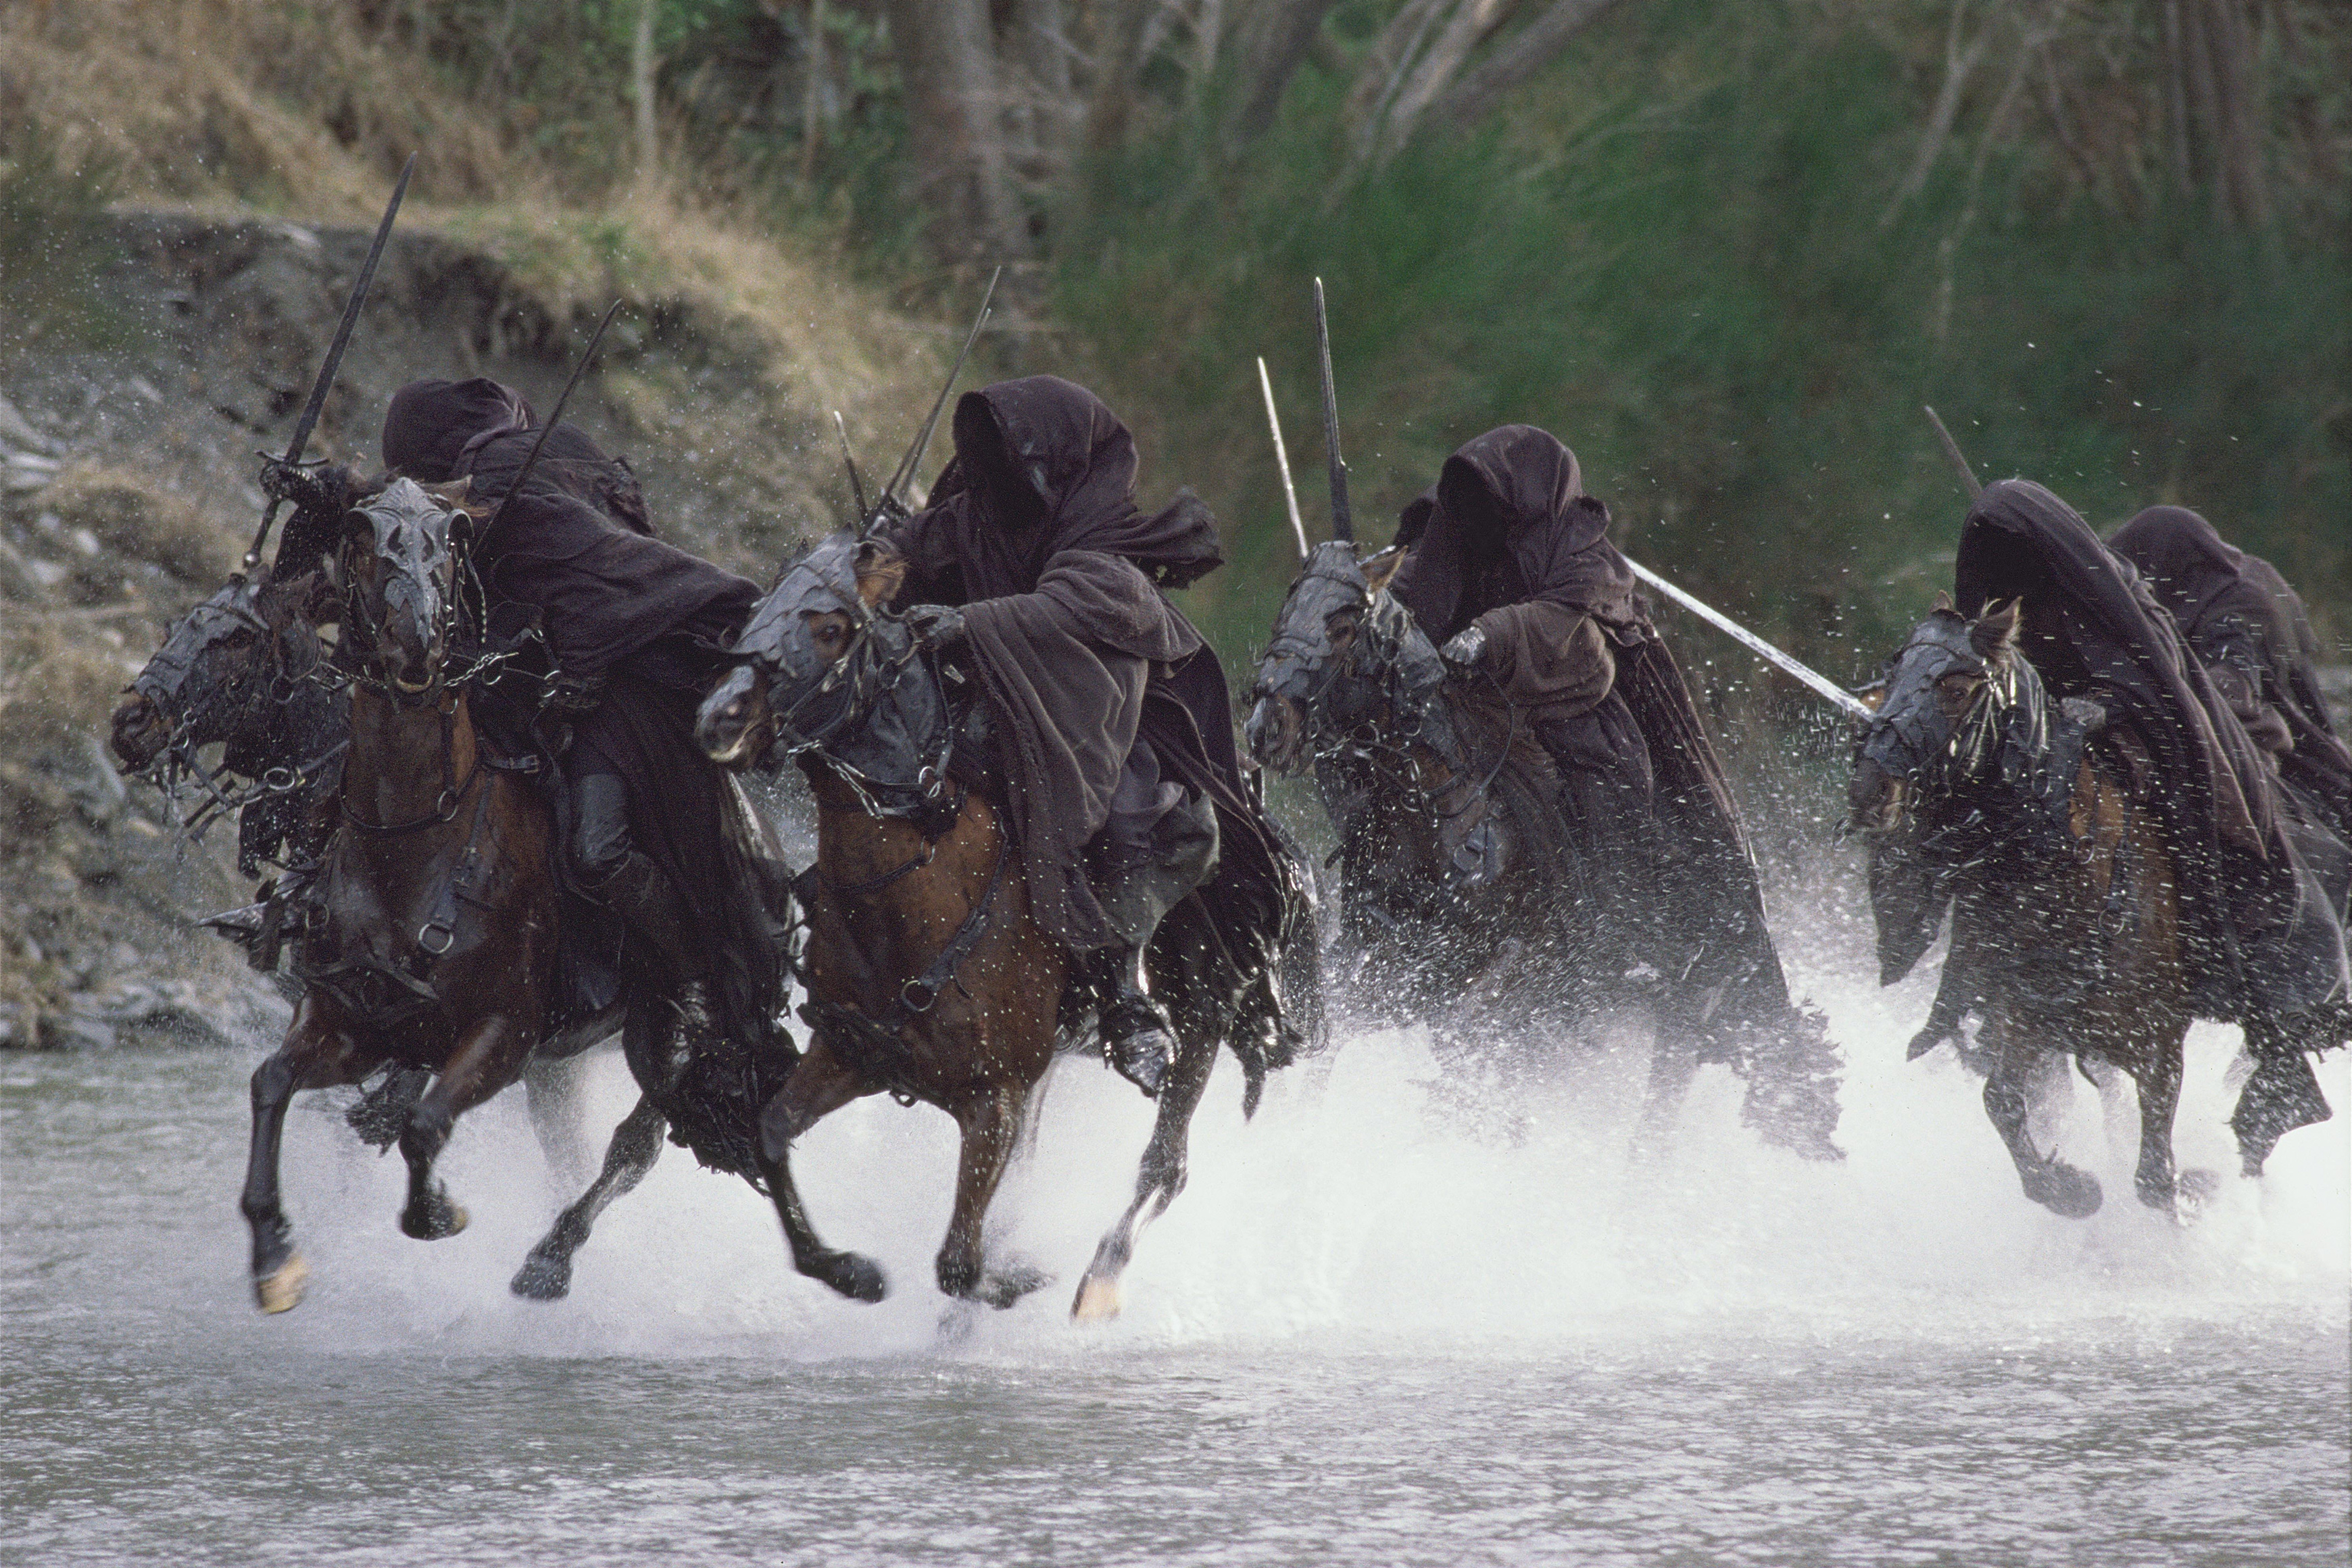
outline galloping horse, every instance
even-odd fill
[[[1813,1156],[1835,1156],[1827,1136],[1836,1109],[1807,1075],[1808,1048],[1827,1052],[1816,1014],[1790,1010],[1786,1057],[1747,1045],[1709,1047],[1706,1023],[1725,987],[1656,971],[1634,938],[1672,920],[1586,874],[1555,792],[1544,786],[1515,714],[1472,700],[1388,586],[1405,552],[1388,550],[1360,563],[1352,542],[1334,540],[1315,546],[1284,604],[1254,684],[1245,736],[1259,763],[1280,773],[1311,769],[1339,839],[1343,928],[1362,958],[1371,995],[1403,998],[1409,1013],[1435,1024],[1442,1038],[1472,1019],[1541,1018],[1573,1026],[1613,1007],[1641,1007],[1655,1021],[1652,1068],[1634,1142],[1645,1151],[1661,1147],[1702,1060],[1728,1058],[1748,1081],[1744,1118],[1769,1139]]]
[[[1421,1016],[1456,998],[1485,1006],[1507,998],[1525,1005],[1559,946],[1555,852],[1564,840],[1565,823],[1507,763],[1510,736],[1483,736],[1492,754],[1471,758],[1464,748],[1467,718],[1445,692],[1446,678],[1435,650],[1385,585],[1405,556],[1395,549],[1360,563],[1353,543],[1334,539],[1316,546],[1286,597],[1255,679],[1244,736],[1257,763],[1279,773],[1311,770],[1339,838],[1342,929],[1365,973],[1362,990]]]
[[[535,1055],[570,1056],[610,1032],[617,1019],[608,1013],[554,1026],[556,893],[548,815],[520,777],[491,756],[474,728],[465,672],[452,670],[452,645],[461,631],[460,500],[446,489],[428,491],[404,479],[362,504],[331,570],[343,600],[337,664],[352,689],[338,805],[341,820],[298,911],[296,973],[304,989],[284,1044],[253,1074],[253,1141],[242,1208],[253,1233],[252,1274],[260,1308],[277,1313],[298,1304],[308,1273],[279,1202],[278,1163],[286,1109],[297,1090],[358,1082],[386,1064],[430,1069],[437,1076],[408,1112],[398,1140],[411,1176],[401,1228],[416,1239],[446,1237],[467,1221],[432,1173],[456,1118],[516,1080]]]
[[[183,773],[199,780],[206,796],[191,819],[198,833],[213,815],[239,813],[239,870],[252,877],[267,860],[307,858],[320,848],[313,809],[332,781],[350,736],[344,701],[330,683],[316,679],[325,654],[308,612],[317,579],[249,581],[240,574],[173,625],[162,647],[132,682],[111,717],[111,743],[126,773],[158,772],[158,784],[170,790]],[[196,753],[214,743],[225,747],[218,769],[205,768]],[[223,790],[222,779],[233,773],[250,782],[234,794]]]
[[[2166,1211],[2210,1189],[2209,1173],[2175,1173],[2171,1139],[2191,1015],[2175,868],[2150,797],[2161,784],[2146,747],[2094,703],[2075,698],[2053,706],[2037,674],[2017,647],[2020,604],[2011,600],[1969,623],[1944,601],[1920,624],[1889,666],[1885,695],[1859,745],[1849,784],[1853,826],[1872,842],[1873,882],[1891,981],[1916,961],[1949,900],[1953,931],[1937,1017],[1914,1046],[1914,1055],[1958,1027],[1960,1012],[1982,1012],[1976,1057],[1987,1069],[1984,1107],[2012,1156],[2025,1195],[2066,1217],[2087,1217],[2103,1203],[2097,1178],[2034,1146],[2028,1124],[2034,1088],[2053,1055],[2114,1066],[2138,1084],[2142,1131],[2135,1188],[2142,1204]]]
[[[953,1215],[934,1271],[942,1293],[1004,1308],[1048,1280],[1027,1265],[984,1257],[982,1225],[1056,1046],[1073,1044],[1087,1027],[1065,994],[1068,956],[1032,919],[1024,875],[989,781],[995,756],[974,679],[926,648],[885,606],[898,593],[906,565],[888,546],[836,532],[786,570],[735,645],[741,663],[704,702],[697,734],[714,759],[740,767],[788,755],[803,764],[819,808],[818,860],[800,884],[810,923],[807,1017],[814,1028],[808,1052],[761,1117],[766,1173],[796,1268],[855,1300],[879,1300],[886,1282],[872,1261],[820,1242],[792,1184],[790,1144],[825,1115],[855,1099],[882,1091],[940,1107],[958,1121],[962,1144]],[[1236,995],[1244,989],[1195,893],[1163,921],[1146,958],[1154,994],[1168,1001],[1181,1049],[1162,1091],[1133,1204],[1100,1243],[1074,1301],[1075,1317],[1106,1317],[1118,1310],[1118,1279],[1139,1232],[1184,1185],[1186,1133],[1222,1040],[1242,1059],[1253,1109],[1268,1064],[1257,1042],[1234,1026]]]

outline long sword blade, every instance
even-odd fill
[[[1302,563],[1309,556],[1309,547],[1304,528],[1265,361],[1259,355],[1256,364],[1289,520],[1295,534]]]
[[[1870,708],[1853,695],[1654,572],[1629,559],[1627,563],[1640,579],[1659,590],[1785,672],[1791,675],[1853,718],[1866,721],[1874,716]]]
[[[1948,458],[1957,471],[1972,500],[1981,495],[1982,487],[1955,440],[1932,406],[1923,405],[1925,413],[1933,425]]]
[[[479,537],[487,538],[494,531],[529,478],[549,437],[560,420],[571,396],[591,363],[603,337],[624,302],[617,298],[605,312],[546,421],[540,427],[537,436],[515,478]]]
[[[299,460],[315,426],[352,335],[414,171],[417,154],[412,153],[398,179],[348,300],[339,326],[289,446],[284,461],[290,464]],[[278,502],[273,499],[267,504],[259,529],[244,558],[244,568],[249,572],[257,567],[276,518]]]
[[[835,410],[833,416],[839,437],[856,514],[862,521],[866,514],[866,501],[862,480],[846,432],[843,416],[839,410]]]
[[[860,534],[869,533],[894,501],[900,488],[912,481],[966,360],[991,315],[991,303],[1003,268],[995,268],[973,323],[934,405],[918,436],[877,498],[874,510],[866,516]]]
[[[1320,371],[1324,429],[1328,467],[1333,538],[1353,542],[1352,517],[1348,490],[1348,471],[1340,451],[1337,405],[1323,285],[1319,276],[1313,281],[1318,349]]]

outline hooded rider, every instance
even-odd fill
[[[1022,849],[1034,918],[1071,951],[1112,1065],[1150,1095],[1157,1095],[1175,1054],[1167,1015],[1143,988],[1140,957],[1160,919],[1218,867],[1222,821],[1253,868],[1268,858],[1272,839],[1240,791],[1222,673],[1197,630],[1165,596],[1222,563],[1213,516],[1188,490],[1165,510],[1147,515],[1133,501],[1138,460],[1131,433],[1092,393],[1057,377],[1040,376],[994,384],[960,399],[953,420],[955,453],[921,512],[881,531],[909,563],[900,599],[919,633],[936,647],[965,652],[978,670],[1001,739],[1012,836]]]
[[[471,558],[489,596],[493,626],[531,624],[544,639],[553,666],[545,708],[567,720],[562,760],[571,879],[580,894],[615,911],[681,981],[680,1000],[689,1012],[715,1007],[736,1039],[761,1039],[782,1002],[774,933],[763,915],[758,853],[734,789],[691,740],[692,711],[759,595],[754,584],[656,538],[634,472],[572,426],[558,425],[493,531],[475,542]],[[513,488],[537,436],[532,410],[517,392],[488,378],[413,381],[394,395],[383,434],[384,473],[431,485],[467,479],[469,504],[495,511]],[[306,571],[331,548],[352,501],[370,489],[343,469],[268,462],[262,488],[297,504],[274,570]]]

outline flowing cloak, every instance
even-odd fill
[[[672,881],[710,942],[730,1034],[739,1039],[761,1039],[782,1004],[781,956],[765,917],[756,826],[733,784],[693,741],[694,712],[759,595],[755,585],[656,537],[635,475],[572,426],[558,425],[503,518],[475,547],[475,563],[490,596],[494,625],[524,616],[540,626],[557,670],[566,678],[604,682],[604,700],[573,724],[570,765],[575,772],[607,766],[625,783],[633,841]],[[527,404],[499,383],[480,379],[415,382],[397,392],[385,419],[384,466],[425,483],[471,477],[473,501],[496,508],[509,494],[535,439]]]
[[[2022,599],[2021,647],[2053,696],[2098,700],[2147,746],[2162,784],[2150,803],[2164,826],[2179,884],[2190,984],[2198,1014],[2221,1022],[2311,1007],[2341,994],[2347,978],[2342,928],[2289,838],[2262,754],[2198,660],[2186,655],[2176,625],[2129,562],[2108,551],[2080,516],[2046,489],[2026,480],[2007,480],[1987,487],[1967,515],[1955,564],[1955,595],[1960,614],[1975,619],[1994,600]]]
[[[999,732],[1011,834],[1022,851],[1038,922],[1077,952],[1118,941],[1087,878],[1083,850],[1105,824],[1123,764],[1139,738],[1150,743],[1164,774],[1196,790],[1216,808],[1221,841],[1217,871],[1202,894],[1244,974],[1271,954],[1282,915],[1273,830],[1242,786],[1224,676],[1212,650],[1161,590],[1185,586],[1223,563],[1212,514],[1187,490],[1161,512],[1144,514],[1133,501],[1138,460],[1130,431],[1090,392],[1054,376],[997,384],[961,398],[952,422],[957,450],[923,510],[886,532],[910,566],[900,601],[962,605],[970,647]]]
[[[2110,536],[2108,547],[2135,564],[2251,733],[2275,753],[2279,773],[2317,804],[2339,837],[2352,832],[2352,751],[2336,733],[2318,687],[2315,668],[2321,649],[2299,597],[2268,563],[2227,544],[2206,519],[2187,509],[2165,506],[2147,509]]]
[[[1560,767],[1565,805],[1589,853],[1622,862],[1598,868],[1597,886],[1629,889],[1659,935],[1696,949],[1683,973],[1726,988],[1715,1017],[1731,1026],[1784,1032],[1794,1011],[1767,927],[1752,860],[1725,774],[1671,654],[1635,597],[1633,572],[1605,537],[1610,514],[1583,490],[1573,453],[1546,431],[1509,425],[1475,439],[1447,459],[1436,486],[1406,509],[1396,539],[1412,552],[1389,585],[1433,640],[1442,644],[1475,623],[1487,637],[1481,665]]]

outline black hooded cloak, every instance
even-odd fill
[[[635,474],[572,426],[557,426],[510,507],[473,549],[497,626],[521,619],[539,626],[562,679],[603,684],[604,699],[572,725],[569,771],[616,773],[628,789],[632,838],[682,894],[698,925],[709,934],[730,1032],[738,1039],[761,1039],[782,1003],[782,965],[764,911],[756,826],[733,784],[692,739],[696,707],[724,663],[724,647],[740,628],[759,594],[753,584],[656,538]],[[498,382],[415,381],[395,394],[386,417],[383,455],[387,469],[427,484],[470,477],[472,501],[497,509],[509,494],[536,437],[528,404]]]
[[[1037,375],[965,394],[954,412],[955,457],[940,477],[927,508],[886,533],[910,563],[900,602],[962,605],[971,650],[1000,733],[1011,829],[1024,856],[1034,911],[1044,927],[1079,952],[1118,942],[1085,873],[1084,847],[1105,825],[1124,763],[1139,739],[1150,743],[1163,773],[1196,790],[1216,807],[1221,842],[1217,874],[1202,890],[1222,934],[1271,945],[1282,917],[1274,836],[1241,784],[1223,671],[1198,632],[1160,590],[1184,587],[1223,563],[1212,513],[1188,490],[1160,512],[1145,514],[1133,501],[1138,461],[1131,433],[1093,393],[1056,377]]]
[[[2208,521],[2188,509],[2162,505],[2140,512],[2108,539],[2109,548],[2136,565],[2248,731],[2275,756],[2280,774],[2316,803],[2339,837],[2352,832],[2352,749],[2337,735],[2318,687],[2315,666],[2321,650],[2299,597],[2270,563],[2228,544]]]
[[[2165,827],[2179,883],[2192,994],[2200,1016],[2238,1022],[2247,1015],[2309,1008],[2341,994],[2347,978],[2342,928],[2288,838],[2263,756],[2197,659],[2187,656],[2175,623],[2129,562],[2107,550],[2079,515],[2043,487],[2022,479],[1987,486],[1966,518],[1955,565],[1955,595],[1960,614],[1974,618],[1995,600],[2023,600],[2021,647],[2053,698],[2084,697],[2100,701],[2147,746],[2164,784],[2151,804]]]
[[[1560,767],[1565,806],[1588,854],[1610,860],[1588,884],[1628,890],[1645,910],[1639,943],[1675,942],[1687,949],[1673,968],[1700,985],[1722,984],[1719,1025],[1786,1034],[1795,1013],[1765,921],[1756,873],[1728,784],[1677,667],[1639,602],[1631,568],[1606,539],[1607,508],[1583,493],[1576,458],[1554,436],[1517,424],[1478,437],[1447,459],[1436,486],[1406,509],[1396,540],[1412,551],[1389,584],[1425,633],[1440,645],[1474,623],[1487,634],[1481,663],[1507,707],[1517,710]]]

